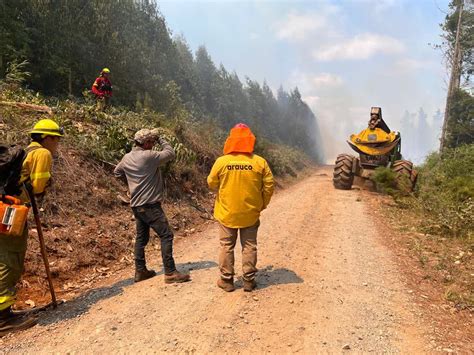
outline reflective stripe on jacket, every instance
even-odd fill
[[[274,188],[273,175],[265,159],[255,154],[245,154],[233,153],[222,156],[216,160],[207,179],[209,187],[213,190],[217,190],[217,194],[214,211],[214,217],[225,226],[231,228],[244,228],[254,225],[258,220],[260,216],[260,212],[266,208],[270,201]]]
[[[52,157],[51,152],[38,143],[33,141],[26,149],[26,151],[30,150],[23,162],[20,183],[27,182],[29,181],[32,185],[34,194],[37,195],[43,194],[50,181],[52,164]],[[7,252],[5,253],[11,252],[23,255],[27,247],[27,241],[28,231],[26,227],[22,237],[12,237],[8,235],[4,235],[0,234],[0,250]],[[28,202],[29,200],[28,196],[23,188],[19,198],[24,202]],[[0,298],[0,308],[9,302],[9,300],[13,296],[2,299]],[[7,267],[12,267],[8,262]],[[0,278],[2,277],[2,273],[0,270]],[[2,296],[2,292],[0,289],[0,296]],[[2,284],[0,280],[0,288]]]
[[[36,142],[32,142],[26,150],[34,147],[35,149],[28,153],[23,163],[20,182],[22,183],[29,180],[33,188],[33,194],[38,195],[44,193],[46,188],[49,184],[51,176],[52,164],[52,156],[51,152]]]

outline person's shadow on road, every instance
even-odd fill
[[[124,288],[134,284],[133,278],[127,278],[129,279],[122,280],[110,286],[96,288],[88,291],[77,298],[59,305],[57,309],[39,313],[39,319],[38,324],[43,325],[51,325],[66,320],[78,317],[88,312],[91,306],[102,300],[114,297],[123,293]],[[190,262],[177,265],[178,269],[186,272],[196,270],[208,269],[216,267],[218,265],[213,261],[202,261],[198,262]],[[157,275],[163,275],[162,271],[157,273]]]
[[[261,289],[277,285],[302,283],[305,281],[300,277],[293,271],[286,268],[281,268],[273,269],[273,265],[269,265],[264,268],[259,270],[256,277],[257,285],[257,289]]]

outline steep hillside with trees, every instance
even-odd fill
[[[257,136],[256,152],[266,158],[279,182],[283,176],[295,176],[322,156],[316,119],[296,87],[288,93],[281,87],[276,97],[266,83],[261,84],[249,78],[242,82],[235,72],[229,72],[223,65],[217,66],[203,45],[194,54],[182,36],[173,38],[155,2],[143,0],[104,1],[0,0],[0,143],[27,145],[27,132],[40,117],[47,114],[17,107],[17,102],[50,107],[55,119],[66,131],[59,154],[55,159],[53,184],[42,206],[46,241],[55,281],[65,291],[87,287],[108,270],[123,268],[130,264],[133,223],[128,206],[123,205],[127,190],[111,176],[112,167],[131,147],[133,134],[140,128],[159,127],[177,152],[177,159],[165,168],[167,187],[166,206],[171,224],[178,238],[186,236],[212,216],[211,197],[206,185],[206,177],[214,161],[221,153],[228,129],[238,122],[248,122]],[[35,237],[30,238],[22,300],[34,297],[43,298],[46,287]],[[113,105],[104,112],[98,111],[89,92],[94,80],[102,67],[111,68],[114,88]]]
[[[147,0],[104,1],[7,0],[0,2],[0,77],[4,77],[15,66],[24,62],[23,70],[32,74],[24,79],[29,88],[49,96],[67,96],[82,97],[83,92],[88,91],[99,70],[103,67],[111,68],[114,87],[114,105],[122,105],[135,110],[152,109],[172,117],[182,110],[186,110],[195,121],[213,121],[226,130],[238,121],[248,122],[260,137],[265,137],[274,142],[286,144],[303,150],[315,159],[322,159],[319,131],[316,119],[296,88],[286,92],[281,87],[276,98],[266,83],[261,84],[247,77],[243,82],[235,72],[231,72],[222,65],[217,66],[203,45],[194,54],[182,36],[173,38],[156,2]]]

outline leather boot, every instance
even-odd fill
[[[174,273],[169,274],[165,274],[165,282],[166,284],[179,283],[190,281],[190,275],[188,274],[184,274],[177,271],[172,272]]]
[[[145,268],[144,270],[136,270],[135,275],[134,281],[137,282],[143,281],[153,277],[157,274],[156,273],[154,270],[149,270]]]
[[[21,315],[16,315],[12,312],[10,307],[0,312],[0,337],[14,332],[24,330],[32,327],[37,324],[37,319],[31,315],[27,315],[19,316]]]
[[[249,281],[243,280],[243,287],[245,292],[250,292],[256,288],[256,281],[254,280]]]
[[[217,286],[227,292],[231,292],[235,290],[233,279],[225,279],[219,278],[217,282]]]

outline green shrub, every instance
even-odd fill
[[[17,88],[28,79],[32,74],[25,69],[29,65],[28,61],[24,60],[20,62],[15,60],[7,64],[7,67],[5,75],[4,82],[12,88]]]
[[[384,167],[377,167],[371,177],[371,180],[375,182],[377,191],[388,194],[393,196],[397,195],[398,191],[397,177],[395,173],[390,168]]]
[[[412,189],[412,184],[408,176],[404,175],[405,174],[399,175],[389,168],[385,167],[378,167],[371,176],[371,180],[375,183],[377,191],[393,196],[396,200],[404,196],[408,196]]]
[[[438,153],[431,154],[420,168],[420,176],[418,180],[417,197],[419,205],[426,217],[425,228],[430,231],[455,236],[472,238],[474,231],[474,145],[470,144],[446,150],[442,156]]]
[[[273,144],[264,139],[257,139],[255,150],[256,154],[260,155],[266,159],[274,175],[281,176],[289,175],[293,177],[297,177],[297,172],[308,166],[310,163],[309,158],[303,153],[293,148],[283,145],[279,145]]]

